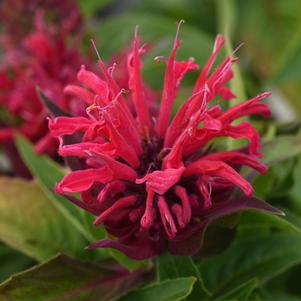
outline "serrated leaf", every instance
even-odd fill
[[[68,254],[78,255],[82,253],[86,244],[79,232],[74,230],[74,228],[57,209],[37,184],[36,182],[31,182],[21,179],[0,177],[0,239],[21,252],[39,261],[44,260],[55,255],[59,252],[64,252]]]
[[[167,253],[163,253],[165,254],[159,256],[157,260],[157,276],[159,281],[161,282],[168,279],[175,279],[179,277],[185,277],[192,276],[197,279],[194,285],[192,292],[185,300],[197,300],[203,297],[211,295],[210,293],[206,288],[201,277],[200,272],[195,265],[191,257],[184,256],[180,257],[176,256],[172,256]]]
[[[3,301],[62,301],[75,301],[98,300],[105,301],[114,300],[126,293],[144,280],[147,274],[144,270],[136,273],[129,273],[113,264],[106,262],[100,264],[80,261],[70,258],[66,256],[60,255],[42,264],[36,266],[24,272],[14,275],[0,285],[0,300]]]
[[[256,277],[261,284],[291,267],[301,262],[301,236],[299,235],[287,232],[265,233],[263,230],[262,233],[257,231],[255,236],[242,238],[234,242],[223,254],[210,258],[201,260],[198,265],[204,276],[206,286],[212,291],[221,293],[240,284],[241,282],[249,280]]]
[[[165,281],[158,283],[153,284],[148,286],[134,291],[117,300],[119,301],[155,301],[153,300],[160,301],[179,301],[185,298],[191,293],[193,286],[196,281],[196,277],[188,277],[184,278],[179,278]]]

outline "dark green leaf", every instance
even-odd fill
[[[35,261],[21,253],[13,249],[2,243],[0,243],[0,260],[1,264],[0,275],[0,282],[1,282],[6,279],[13,274],[23,270],[34,264]]]
[[[190,294],[192,290],[194,284],[197,278],[191,277],[187,277],[185,278],[179,278],[165,281],[158,283],[153,284],[138,290],[131,292],[125,296],[119,299],[118,301],[155,301],[153,300],[160,301],[177,301],[182,300]]]
[[[77,254],[85,252],[84,248],[86,244],[84,239],[65,218],[57,209],[37,184],[38,183],[15,178],[6,178],[2,177],[0,180],[0,240],[4,241],[11,246],[33,258],[40,261],[53,256],[59,252],[64,252],[68,254]]]
[[[293,295],[285,292],[274,292],[276,293],[271,293],[267,294],[266,299],[263,300],[274,301],[300,301],[300,296]],[[253,301],[252,299],[251,301]]]
[[[202,272],[206,286],[212,291],[222,293],[226,291],[230,288],[233,288],[243,282],[256,277],[260,284],[264,282],[287,269],[301,262],[301,236],[299,235],[287,232],[271,232],[265,233],[263,230],[262,233],[257,231],[255,236],[242,238],[234,242],[223,254],[211,258],[200,260],[198,267]]]
[[[65,256],[59,256],[44,263],[34,267],[26,271],[15,275],[0,285],[0,301],[74,301],[99,300],[104,301],[115,300],[127,292],[145,279],[145,272],[141,271],[134,273],[129,273],[109,263],[103,263],[101,264],[78,261]]]
[[[293,186],[289,192],[289,196],[291,200],[293,210],[300,216],[301,216],[301,156],[297,161],[295,167],[293,171]]]
[[[246,301],[257,286],[258,282],[256,278],[249,280],[230,291],[219,297],[214,298],[213,300],[216,301],[227,301],[231,300]]]
[[[276,215],[269,214],[265,212],[255,211],[246,211],[242,213],[239,225],[241,227],[272,227],[284,230],[296,232],[295,233],[301,234],[301,229],[299,225],[295,225],[284,217],[280,217]],[[285,213],[285,209],[283,209],[284,211]]]
[[[191,258],[192,257],[182,256],[183,257],[172,256],[167,253],[165,253],[157,258],[158,262],[157,269],[158,280],[161,282],[168,279],[175,279],[180,277],[184,277],[193,276],[197,279],[192,292],[186,299],[192,301],[202,297],[210,295],[210,293],[205,287],[202,279],[200,273]]]

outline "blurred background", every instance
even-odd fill
[[[162,87],[164,72],[164,64],[153,61],[156,56],[168,56],[172,45],[176,30],[176,24],[180,19],[185,21],[180,30],[181,47],[176,55],[179,60],[193,57],[201,69],[210,55],[216,34],[221,33],[227,37],[227,46],[225,51],[229,53],[239,45],[244,43],[237,53],[239,60],[235,79],[232,83],[239,102],[263,91],[272,91],[273,96],[268,100],[273,109],[273,119],[270,123],[258,122],[258,127],[263,134],[263,140],[268,141],[276,136],[300,133],[299,126],[301,111],[301,0],[163,0],[74,0],[79,6],[84,26],[79,33],[84,39],[81,52],[88,54],[96,64],[97,56],[91,44],[91,39],[95,40],[99,52],[104,61],[112,63],[119,60],[131,44],[135,26],[139,25],[140,42],[148,44],[148,51],[144,56],[144,78],[156,91]],[[285,211],[289,221],[293,221],[296,226],[301,227],[301,158],[293,157],[271,168],[267,176],[257,178],[255,185],[257,195]],[[31,31],[28,20],[32,19],[38,8],[44,9],[51,15],[51,7],[57,5],[57,0],[0,0],[0,31],[9,24],[11,33],[15,31],[15,39],[19,39],[19,33],[15,30],[23,26],[22,31]],[[0,280],[6,279],[10,275],[36,263],[35,259],[27,256],[0,243],[0,255],[1,261]],[[301,265],[297,264],[289,273],[284,273],[281,279],[277,277],[268,284],[272,287],[271,292],[277,289],[278,283],[288,283],[290,294],[301,296],[299,281],[301,272]],[[197,74],[192,72],[185,79],[178,97],[178,106],[189,95]],[[4,206],[0,208],[0,237],[7,239],[5,224],[6,220],[11,220],[12,214]],[[284,150],[288,147],[294,148],[294,140],[286,140]],[[294,264],[300,263],[300,256],[295,260],[293,256]],[[284,155],[280,146],[275,152]],[[293,254],[284,251],[282,258]],[[62,5],[73,2],[61,0]],[[68,13],[68,4],[63,11]],[[225,53],[221,53],[220,60],[224,57]],[[15,240],[23,240],[21,235]],[[0,159],[0,164],[6,163]],[[277,300],[273,296],[270,300]]]

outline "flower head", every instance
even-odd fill
[[[68,31],[79,31],[82,27],[82,18],[76,1],[72,0],[66,0],[62,1],[58,0],[11,0],[7,1],[1,1],[0,6],[0,11],[1,27],[7,35],[8,33],[11,39],[17,42],[35,29],[32,21],[37,11],[44,10],[47,19],[52,21],[53,25],[59,23],[59,27]]]
[[[37,86],[41,88],[47,97],[51,99],[54,103],[62,109],[78,114],[85,109],[77,100],[75,105],[70,96],[64,94],[64,88],[67,83],[76,82],[77,69],[80,64],[89,64],[89,60],[81,55],[77,49],[76,45],[69,45],[67,41],[70,36],[70,30],[67,26],[60,30],[52,24],[45,23],[44,18],[44,12],[38,11],[35,17],[35,28],[33,32],[27,34],[17,42],[12,39],[12,35],[8,32],[1,38],[1,45],[5,50],[2,56],[2,62],[0,70],[0,104],[17,122],[12,126],[5,123],[1,124],[0,135],[0,142],[6,142],[13,139],[14,134],[13,129],[17,129],[36,144],[36,148],[38,152],[47,152],[51,154],[55,153],[57,146],[57,141],[49,134],[47,124],[46,116],[49,114],[45,106],[41,101],[36,90]],[[75,38],[71,40],[76,44]]]
[[[112,69],[107,69],[100,58],[99,63],[104,79],[82,67],[78,74],[78,79],[82,82],[83,86],[69,86],[65,89],[73,92],[87,103],[86,116],[78,117],[57,117],[49,121],[50,132],[60,140],[59,154],[63,156],[78,157],[84,167],[69,173],[56,187],[56,191],[95,216],[94,225],[103,224],[107,231],[117,239],[107,239],[92,243],[90,247],[108,247],[115,248],[136,259],[141,259],[153,256],[168,248],[171,253],[184,255],[197,253],[202,243],[202,234],[210,221],[224,214],[248,208],[270,210],[269,205],[259,203],[252,197],[253,187],[239,174],[240,166],[247,166],[261,173],[266,172],[266,167],[255,158],[260,156],[259,135],[249,121],[233,122],[241,117],[254,114],[269,117],[271,113],[267,105],[261,101],[271,94],[263,93],[240,104],[223,111],[220,105],[212,101],[233,98],[233,94],[226,85],[233,75],[232,68],[237,59],[230,55],[212,72],[212,68],[217,55],[224,43],[222,36],[218,34],[210,58],[200,74],[190,97],[184,102],[173,118],[171,112],[182,79],[186,73],[199,69],[191,57],[185,61],[176,61],[176,52],[180,44],[177,33],[169,58],[165,59],[166,69],[160,107],[157,112],[150,110],[147,94],[141,73],[142,65],[141,56],[145,49],[139,46],[138,35],[136,30],[133,47],[128,56],[129,91],[135,109],[132,113],[126,104],[128,95],[114,80],[114,73]],[[249,148],[229,151],[216,151],[213,140],[218,137],[244,138],[249,141]],[[235,188],[240,189],[246,197],[238,197],[234,199],[229,197]],[[63,137],[72,135],[76,143],[65,145]],[[81,192],[81,201],[69,194]]]

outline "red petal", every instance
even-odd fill
[[[164,197],[163,196],[159,196],[158,206],[162,222],[166,233],[170,239],[174,238],[177,232],[177,229],[174,220],[170,211],[167,203]]]
[[[100,96],[101,100],[108,104],[109,101],[109,89],[107,83],[99,78],[97,75],[92,72],[88,71],[86,71],[85,66],[82,66],[82,67],[78,74],[78,79],[93,90],[96,93]]]
[[[251,185],[233,169],[233,168],[221,161],[205,160],[201,159],[197,161],[192,163],[187,167],[183,174],[184,177],[188,176],[197,175],[204,175],[210,177],[215,177],[223,179],[239,187],[244,191],[246,195],[250,195],[253,193],[253,189]]]
[[[224,113],[222,114],[220,118],[221,122],[226,123],[230,123],[235,120],[243,116],[256,114],[257,115],[261,115],[265,117],[270,117],[271,113],[271,111],[268,106],[264,103],[260,103],[259,101],[270,96],[272,94],[268,92],[264,92],[249,100],[241,103],[230,108]]]
[[[260,156],[259,150],[260,148],[260,137],[258,133],[255,128],[251,125],[251,123],[247,121],[242,121],[239,125],[233,126],[229,126],[225,129],[223,131],[226,136],[229,136],[235,139],[239,139],[244,138],[248,139],[249,143],[250,143],[250,150],[252,154],[256,156]]]
[[[168,190],[179,181],[185,169],[186,168],[182,167],[177,169],[172,169],[158,170],[148,174],[144,177],[136,180],[136,183],[139,184],[146,182],[146,188],[152,190],[160,195],[161,195],[165,194],[167,190]]]
[[[180,199],[181,200],[183,211],[182,209],[183,217],[183,221],[186,225],[187,224],[190,222],[191,216],[191,207],[188,195],[186,189],[180,186],[176,186],[174,190],[176,194]]]
[[[60,146],[58,151],[61,156],[70,156],[83,157],[87,157],[92,155],[92,153],[100,153],[113,156],[115,152],[115,150],[111,144],[109,143],[101,143],[103,144],[97,143],[82,142],[76,144]]]
[[[109,169],[105,165],[101,168],[97,169],[92,169],[80,170],[74,171],[66,175],[61,182],[57,185],[55,189],[58,193],[62,194],[67,193],[80,192],[85,191],[91,188],[93,184],[97,182],[100,183],[106,183],[112,180],[112,174]]]
[[[145,211],[141,219],[141,225],[142,227],[147,229],[153,224],[154,216],[153,204],[154,198],[154,191],[148,188],[147,193],[146,206]]]
[[[93,104],[94,100],[94,94],[89,91],[88,90],[78,86],[74,85],[69,85],[65,87],[64,92],[66,94],[70,94],[79,98],[79,99],[84,101],[89,105]]]
[[[199,91],[205,83],[205,82],[217,56],[217,55],[224,43],[224,39],[223,38],[219,33],[216,38],[212,53],[212,54],[208,60],[207,64],[206,65],[203,69],[198,79],[194,88],[193,93],[195,93]]]
[[[157,125],[157,129],[159,137],[163,138],[167,130],[173,103],[176,96],[177,89],[177,85],[180,79],[176,79],[176,65],[175,58],[176,52],[181,42],[178,39],[179,29],[182,22],[179,22],[173,47],[167,64],[164,81],[164,86],[163,90],[158,121]]]
[[[236,165],[236,164],[241,165],[245,165],[251,167],[261,173],[265,173],[267,171],[267,167],[262,163],[254,159],[249,155],[236,151],[226,151],[224,152],[219,152],[210,154],[202,157],[202,159],[209,160],[218,160],[223,161],[226,163],[228,163]]]
[[[137,197],[133,195],[129,195],[131,196],[128,196],[121,198],[114,202],[114,204],[106,210],[94,220],[94,225],[97,225],[103,223],[107,217],[110,217],[115,214],[115,212],[133,205],[136,203]]]
[[[129,77],[130,75],[129,82],[129,87],[133,94],[132,96],[137,114],[142,127],[146,127],[148,128],[151,126],[149,114],[149,110],[144,91],[142,81],[141,71],[142,65],[139,55],[139,50],[138,41],[137,28],[135,32],[133,51],[130,55],[128,61]]]
[[[49,119],[49,128],[51,132],[52,135],[57,136],[69,135],[73,134],[78,131],[84,131],[92,124],[91,120],[84,117],[57,117],[53,119]]]

